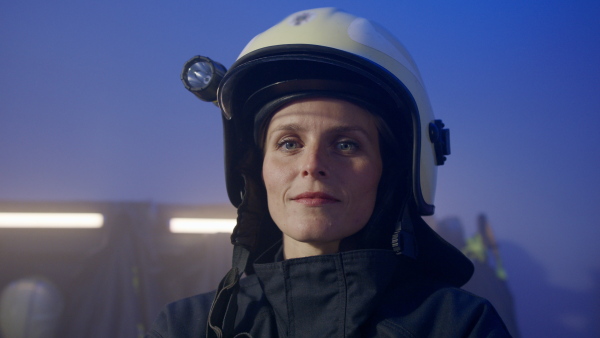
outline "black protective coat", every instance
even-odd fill
[[[398,258],[392,251],[378,250],[358,250],[329,255],[309,257],[254,265],[256,273],[242,280],[238,301],[239,308],[235,329],[236,333],[247,332],[253,337],[510,337],[509,333],[495,310],[489,302],[468,292],[444,284],[424,275],[407,259]],[[177,301],[167,306],[160,314],[149,333],[148,337],[205,337],[207,317],[214,296],[213,292]]]

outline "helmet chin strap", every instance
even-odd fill
[[[206,336],[213,338],[229,337],[233,335],[235,323],[235,318],[238,310],[237,303],[237,295],[239,291],[239,280],[243,272],[249,256],[249,250],[240,245],[234,245],[233,261],[234,267],[227,273],[219,285],[209,313]]]
[[[219,284],[209,314],[206,336],[212,338],[233,336],[237,311],[237,295],[239,291],[239,281],[246,268],[250,254],[250,248],[256,244],[254,232],[248,231],[248,227],[262,222],[262,218],[257,211],[256,199],[245,198],[249,196],[254,196],[257,188],[255,184],[244,175],[245,185],[245,191],[242,197],[242,202],[238,209],[237,225],[231,237],[234,247],[232,261],[232,267]]]
[[[407,201],[404,205],[398,221],[396,223],[395,230],[392,237],[392,248],[397,255],[402,255],[416,260],[418,253],[418,249],[412,220]]]

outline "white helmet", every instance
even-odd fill
[[[335,81],[336,72],[355,72],[357,77],[354,81],[364,81],[362,85],[390,95],[397,105],[407,108],[408,112],[395,112],[399,114],[411,114],[413,129],[413,157],[412,161],[413,197],[421,215],[433,215],[437,165],[442,165],[449,152],[449,134],[440,121],[436,121],[418,69],[409,53],[398,40],[382,27],[373,22],[333,8],[322,8],[298,12],[291,15],[278,24],[252,39],[244,49],[219,86],[218,102],[226,118],[235,119],[247,109],[248,99],[256,99],[259,92],[265,95],[281,95],[280,90],[265,94],[265,88],[275,83],[301,79],[310,79],[314,72],[326,67],[340,68],[330,74],[315,74]],[[284,68],[291,61],[296,62],[295,71]],[[298,90],[302,83],[297,81],[297,86],[291,85],[286,91]],[[235,186],[234,201],[239,195],[239,190]],[[309,74],[298,74],[305,71],[304,66]]]

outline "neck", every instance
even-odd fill
[[[283,248],[284,258],[287,259],[299,258],[313,256],[324,255],[336,253],[339,251],[339,247],[340,241],[326,242],[300,242],[293,239],[284,234],[283,237]]]

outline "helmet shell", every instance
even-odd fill
[[[411,115],[413,140],[412,169],[412,186],[414,202],[421,215],[433,215],[437,168],[434,145],[429,138],[429,124],[434,121],[432,109],[419,72],[412,58],[404,46],[384,28],[373,22],[333,8],[320,8],[294,13],[276,25],[253,38],[243,50],[235,63],[226,74],[218,89],[217,100],[223,112],[226,143],[226,176],[229,198],[236,207],[240,205],[244,186],[238,170],[242,146],[241,142],[248,142],[240,134],[242,114],[248,114],[248,102],[257,97],[257,93],[274,84],[296,79],[300,74],[280,75],[286,71],[285,62],[294,61],[308,72],[312,70],[326,74],[323,70],[339,67],[359,75],[369,87],[400,102]],[[324,77],[336,77],[335,72]],[[397,114],[407,114],[398,110]]]

